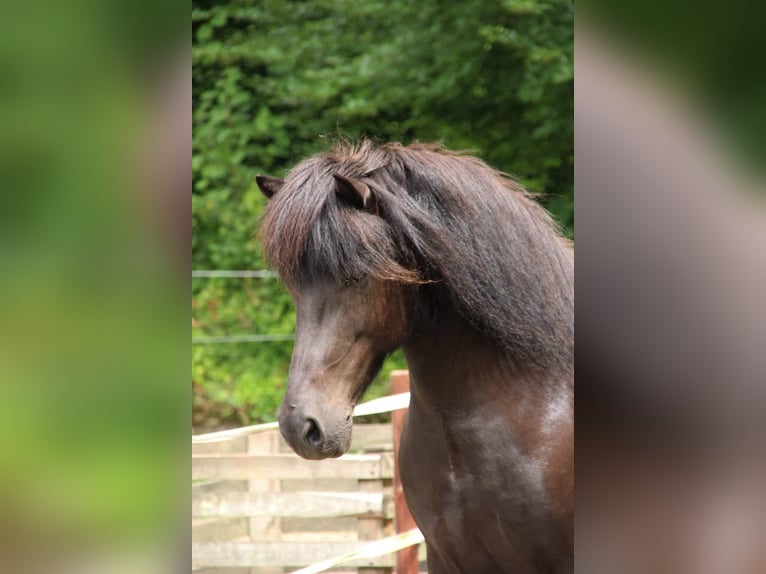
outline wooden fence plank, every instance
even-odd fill
[[[219,567],[273,566],[280,566],[293,568],[305,566],[357,550],[365,544],[364,542],[260,542],[256,543],[216,543],[192,544],[192,568]],[[395,558],[390,554],[382,557],[369,558],[349,563],[343,567],[393,567]]]
[[[219,494],[233,492],[247,492],[247,483],[243,481],[217,480],[211,480],[209,481],[202,481],[192,485],[192,496],[200,496],[208,494]]]
[[[237,452],[246,452],[247,448],[247,437],[241,435],[230,440],[213,443],[206,443],[192,444],[192,454],[209,454],[216,453],[221,454]]]
[[[192,495],[192,517],[300,517],[304,518],[325,517],[362,516],[382,518],[389,505],[382,492],[353,493],[323,492],[306,492],[298,493],[276,492],[228,492],[224,493],[204,493]]]
[[[352,440],[350,448],[353,451],[364,451],[372,448],[377,449],[386,448],[391,451],[393,447],[393,439],[392,428],[390,424],[355,424],[352,433]]]
[[[247,519],[241,518],[225,518],[227,519],[207,520],[193,520],[192,527],[192,542],[197,543],[223,541],[228,541],[247,538],[249,531]]]
[[[344,478],[367,479],[375,479],[392,478],[392,465],[390,459],[386,459],[386,453],[367,455],[346,455],[337,459],[317,461],[307,461],[292,455],[266,455],[230,454],[224,455],[210,454],[192,455],[192,480],[209,479],[272,479],[276,478],[287,479],[299,478],[330,479]]]

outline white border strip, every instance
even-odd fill
[[[396,410],[408,408],[410,399],[410,392],[393,395],[376,399],[357,405],[354,410],[353,414],[355,417],[390,412]],[[252,425],[248,426],[192,436],[192,444],[198,444],[224,441],[254,433],[261,432],[278,428],[278,422],[270,422],[257,425]]]

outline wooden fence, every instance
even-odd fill
[[[398,437],[405,410],[394,411],[393,424],[355,424],[350,453],[337,459],[308,461],[295,456],[274,427],[216,442],[193,444],[192,461],[192,569],[207,574],[279,574],[358,550],[367,541],[374,541],[415,527],[398,486],[394,484],[396,476],[394,445],[398,446]],[[341,569],[356,568],[360,574],[413,574],[418,572],[418,561],[425,557],[422,545],[403,549],[397,554],[363,558],[344,564]],[[407,371],[392,374],[392,387],[395,393],[408,390]]]

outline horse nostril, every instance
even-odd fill
[[[304,434],[306,441],[310,446],[315,447],[321,445],[322,441],[322,437],[321,432],[317,423],[313,418],[308,418],[306,425],[306,430]]]

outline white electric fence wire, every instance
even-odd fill
[[[292,572],[291,574],[317,574],[339,565],[356,560],[362,560],[386,555],[419,543],[424,542],[424,537],[418,528],[400,534],[375,541],[365,545],[358,550],[326,560],[322,561],[301,569]]]

